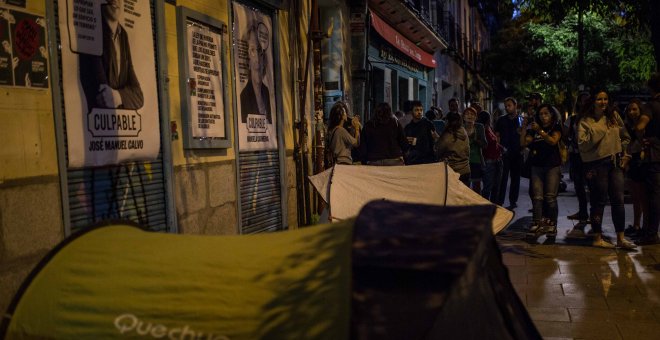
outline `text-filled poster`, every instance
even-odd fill
[[[277,149],[278,145],[277,136],[277,123],[274,81],[273,73],[272,22],[269,16],[234,2],[233,5],[235,38],[234,53],[235,78],[237,101],[238,134],[240,151],[263,150]]]
[[[152,160],[157,157],[160,147],[159,112],[154,48],[150,2],[146,0],[110,0],[100,1],[59,0],[59,25],[62,47],[62,78],[64,97],[69,167],[99,166],[137,160]]]
[[[46,41],[46,22],[43,17],[11,9],[0,7],[0,85],[31,88],[48,88],[48,53]]]
[[[221,54],[222,35],[197,23],[187,22],[187,49],[188,60],[190,115],[193,138],[222,138],[226,136],[224,111]]]

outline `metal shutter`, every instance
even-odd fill
[[[173,226],[168,226],[167,195],[163,157],[161,150],[156,161],[129,162],[107,167],[75,169],[67,169],[66,187],[68,200],[68,210],[70,222],[69,232],[74,232],[104,220],[113,219],[131,220],[154,231],[173,231]],[[156,19],[156,10],[151,0],[151,17],[154,35],[153,39],[156,59],[158,58]],[[54,9],[55,23],[58,23],[58,2],[54,0]],[[63,147],[66,153],[66,122],[62,114],[65,139]],[[58,51],[58,72],[62,74],[61,55]],[[59,27],[55,27],[57,44],[60,45],[60,36]],[[63,86],[60,79],[60,98],[63,98]],[[154,65],[159,68],[158,59]],[[60,110],[64,112],[63,105]]]
[[[240,188],[241,233],[246,234],[282,230],[283,228],[282,217],[281,184],[279,150],[244,152],[239,153]]]

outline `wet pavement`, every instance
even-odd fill
[[[524,303],[542,336],[546,339],[660,339],[660,245],[639,247],[636,251],[613,250],[590,247],[591,239],[577,240],[566,239],[566,234],[576,222],[568,220],[565,216],[577,212],[577,202],[571,181],[567,180],[568,192],[560,193],[559,202],[558,234],[554,242],[541,235],[537,240],[525,238],[525,231],[531,220],[531,202],[528,195],[528,179],[521,179],[520,195],[513,222],[497,236],[502,251],[504,263],[509,269],[510,277],[518,294]],[[616,240],[609,207],[606,205],[603,227],[604,235]],[[626,204],[626,226],[632,223],[632,204]]]

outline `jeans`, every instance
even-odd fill
[[[548,166],[544,167],[532,166],[530,180],[531,194],[533,210],[533,221],[538,223],[542,217],[546,218],[553,222],[557,221],[558,212],[557,197],[561,173],[560,166]]]
[[[579,214],[581,218],[588,219],[587,199],[585,187],[585,182],[583,164],[579,153],[569,153],[570,161],[570,166],[569,171],[570,171],[577,197],[579,206],[578,214]]]
[[[517,151],[513,152],[508,150],[503,156],[503,160],[502,175],[499,190],[497,204],[503,206],[507,190],[508,179],[510,174],[511,180],[511,185],[509,191],[509,203],[512,205],[517,203],[520,185],[520,176],[522,165],[522,155]]]
[[[502,170],[502,159],[496,160],[486,160],[484,165],[482,169],[483,171],[483,175],[482,182],[483,180],[482,196],[487,199],[494,203],[497,201],[499,194],[499,189],[501,180]]]
[[[615,160],[610,157],[608,157],[595,161],[583,163],[585,171],[585,176],[590,190],[591,218],[591,225],[594,232],[602,233],[602,219],[605,205],[608,204],[606,200],[609,194],[612,218],[616,232],[623,232],[625,227],[624,188],[624,176],[623,171],[619,166],[615,165]]]
[[[643,228],[643,237],[649,238],[654,237],[657,235],[660,222],[660,163],[650,163],[644,165],[646,172],[645,182],[646,186],[647,198],[649,205],[648,211],[649,213],[649,220],[648,227]]]

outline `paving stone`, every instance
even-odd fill
[[[646,322],[621,322],[616,324],[624,339],[656,339],[660,338],[660,323]]]
[[[540,285],[536,284],[532,285],[526,284],[514,284],[514,287],[519,293],[537,292],[540,294],[557,295],[563,295],[563,290],[561,284],[554,284]]]
[[[644,297],[638,296],[618,296],[614,297],[607,297],[606,300],[609,309],[614,310],[624,310],[635,309],[650,310],[655,307],[660,307],[660,303],[657,298],[650,299],[648,296]]]
[[[570,315],[570,320],[573,322],[625,322],[629,321],[648,322],[655,322],[657,321],[652,311],[648,310],[640,310],[636,309],[628,310],[613,310],[595,309],[573,308],[567,308]]]
[[[535,274],[528,274],[528,282],[532,282],[538,284],[551,284],[574,283],[578,283],[593,284],[598,282],[596,276],[590,273],[580,273],[566,274],[556,273],[552,274],[540,273]]]
[[[562,321],[566,322],[570,321],[570,317],[567,309],[559,307],[551,308],[528,307],[528,311],[532,320],[537,321]]]
[[[562,285],[564,295],[575,295],[598,296],[608,297],[619,296],[637,296],[641,297],[642,295],[638,286],[636,285],[617,286],[611,285],[604,286],[600,283],[592,284],[593,285],[582,284],[566,283]]]
[[[534,322],[543,338],[557,337],[561,338],[598,339],[604,340],[611,339],[622,339],[622,338],[615,324],[610,324],[603,322],[568,322],[546,321],[534,321]]]
[[[532,294],[526,293],[528,307],[540,307],[545,308],[554,307],[577,308],[607,309],[608,306],[604,297],[580,296],[575,295],[571,296],[551,296],[553,295],[536,296]]]

